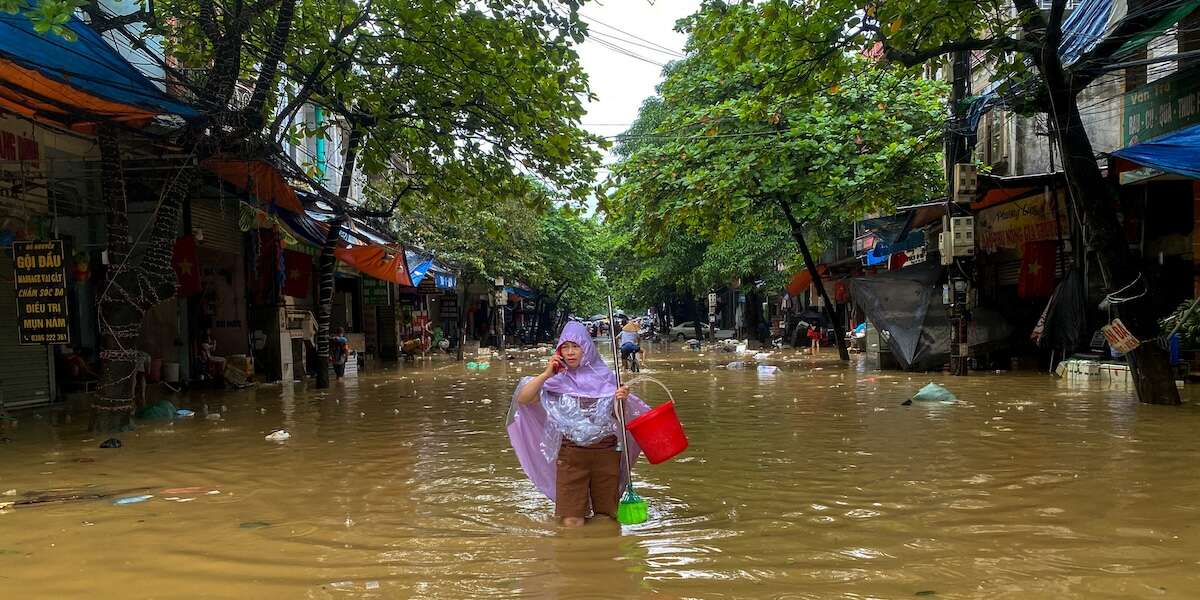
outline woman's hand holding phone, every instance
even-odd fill
[[[566,369],[567,367],[565,358],[562,356],[561,351],[556,351],[548,363],[545,373],[546,376],[551,376],[559,373]]]

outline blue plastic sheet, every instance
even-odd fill
[[[78,37],[74,42],[52,33],[40,34],[35,31],[29,17],[20,13],[10,14],[0,11],[0,57],[36,71],[43,76],[107,100],[163,114],[173,114],[185,118],[199,117],[199,112],[186,104],[173,100],[127,61],[94,30],[74,15],[64,25]],[[33,4],[25,1],[21,8],[27,11]]]
[[[1200,125],[1196,125],[1112,152],[1112,155],[1146,167],[1195,179],[1200,179]]]

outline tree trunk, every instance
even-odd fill
[[[336,260],[336,250],[341,244],[341,232],[345,218],[337,218],[331,222],[325,240],[318,258],[318,267],[319,279],[316,318],[317,322],[316,343],[317,354],[316,385],[317,389],[327,389],[330,384],[330,362],[329,339],[332,311],[332,303],[335,286]]]
[[[1155,341],[1160,332],[1149,298],[1149,285],[1130,250],[1117,217],[1118,197],[1116,191],[1100,172],[1091,143],[1081,118],[1077,100],[1063,71],[1056,51],[1050,49],[1040,59],[1041,70],[1050,91],[1051,112],[1049,116],[1063,156],[1064,170],[1073,201],[1083,212],[1087,247],[1096,250],[1106,290],[1111,294],[1118,292],[1130,301],[1112,303],[1122,321],[1143,343],[1129,355],[1129,363],[1138,399],[1143,403],[1177,405],[1181,403],[1169,363],[1169,354]]]
[[[318,259],[319,287],[318,286],[317,335],[316,344],[318,360],[316,382],[316,389],[327,389],[330,384],[330,357],[329,338],[336,273],[336,250],[342,245],[341,232],[347,218],[349,197],[358,151],[362,138],[362,133],[359,127],[352,125],[346,151],[339,188],[339,199],[342,204],[332,207],[341,214],[331,222]]]
[[[265,56],[261,63],[259,75],[252,93],[251,99],[245,110],[258,119],[263,119],[262,112],[269,94],[276,92],[276,75],[279,63],[283,57],[292,29],[292,23],[297,0],[283,0],[279,6],[277,14],[276,25]]]
[[[150,237],[142,242],[145,252],[136,262],[132,262],[128,216],[119,143],[113,128],[103,127],[98,137],[102,168],[101,193],[108,208],[108,235],[107,246],[109,262],[103,289],[97,302],[101,340],[101,381],[98,398],[94,401],[90,429],[96,433],[131,429],[134,406],[133,394],[138,354],[136,347],[146,311],[175,294],[176,278],[171,263],[174,241],[178,233],[180,211],[195,179],[195,166],[182,165],[179,172],[166,183],[162,201],[158,206]]]
[[[792,234],[800,249],[808,271],[823,301],[823,310],[834,328],[834,340],[838,350],[840,360],[849,361],[849,354],[841,327],[833,308],[833,304],[828,296],[803,234],[802,228],[799,223],[794,217],[786,200],[781,198],[779,203],[789,223]]]

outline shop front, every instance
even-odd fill
[[[83,184],[86,180],[66,181],[63,170],[70,163],[78,171],[93,144],[88,138],[0,114],[0,288],[0,403],[9,408],[24,408],[44,405],[56,399],[60,388],[56,379],[56,357],[76,357],[91,369],[96,369],[97,348],[94,319],[90,319],[90,278],[81,282],[75,266],[77,253],[84,252],[84,273],[91,269],[86,253],[86,240],[67,234],[64,239],[58,238],[52,208],[51,189],[71,184]],[[28,250],[38,256],[57,255],[59,264],[52,268],[57,274],[32,272],[22,267],[31,259],[36,265],[39,259],[28,254],[23,257],[14,243],[54,241],[54,249]],[[32,333],[51,321],[64,329],[58,334]],[[79,369],[78,380],[92,379],[86,369]],[[44,290],[46,278],[58,278]],[[81,344],[89,344],[87,351],[76,352]],[[59,178],[54,171],[56,163],[60,167]],[[52,298],[46,294],[60,294]]]

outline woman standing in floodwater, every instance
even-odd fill
[[[615,402],[626,402],[626,412],[631,420],[649,408],[630,393],[627,387],[617,387],[615,374],[607,367],[582,323],[570,322],[563,329],[554,355],[541,375],[523,378],[515,391],[508,430],[513,447],[523,468],[534,484],[556,504],[555,516],[567,527],[582,526],[590,515],[605,515],[614,519],[623,482],[622,455],[618,446],[619,425],[614,410]],[[629,458],[635,462],[641,450],[630,441]]]

